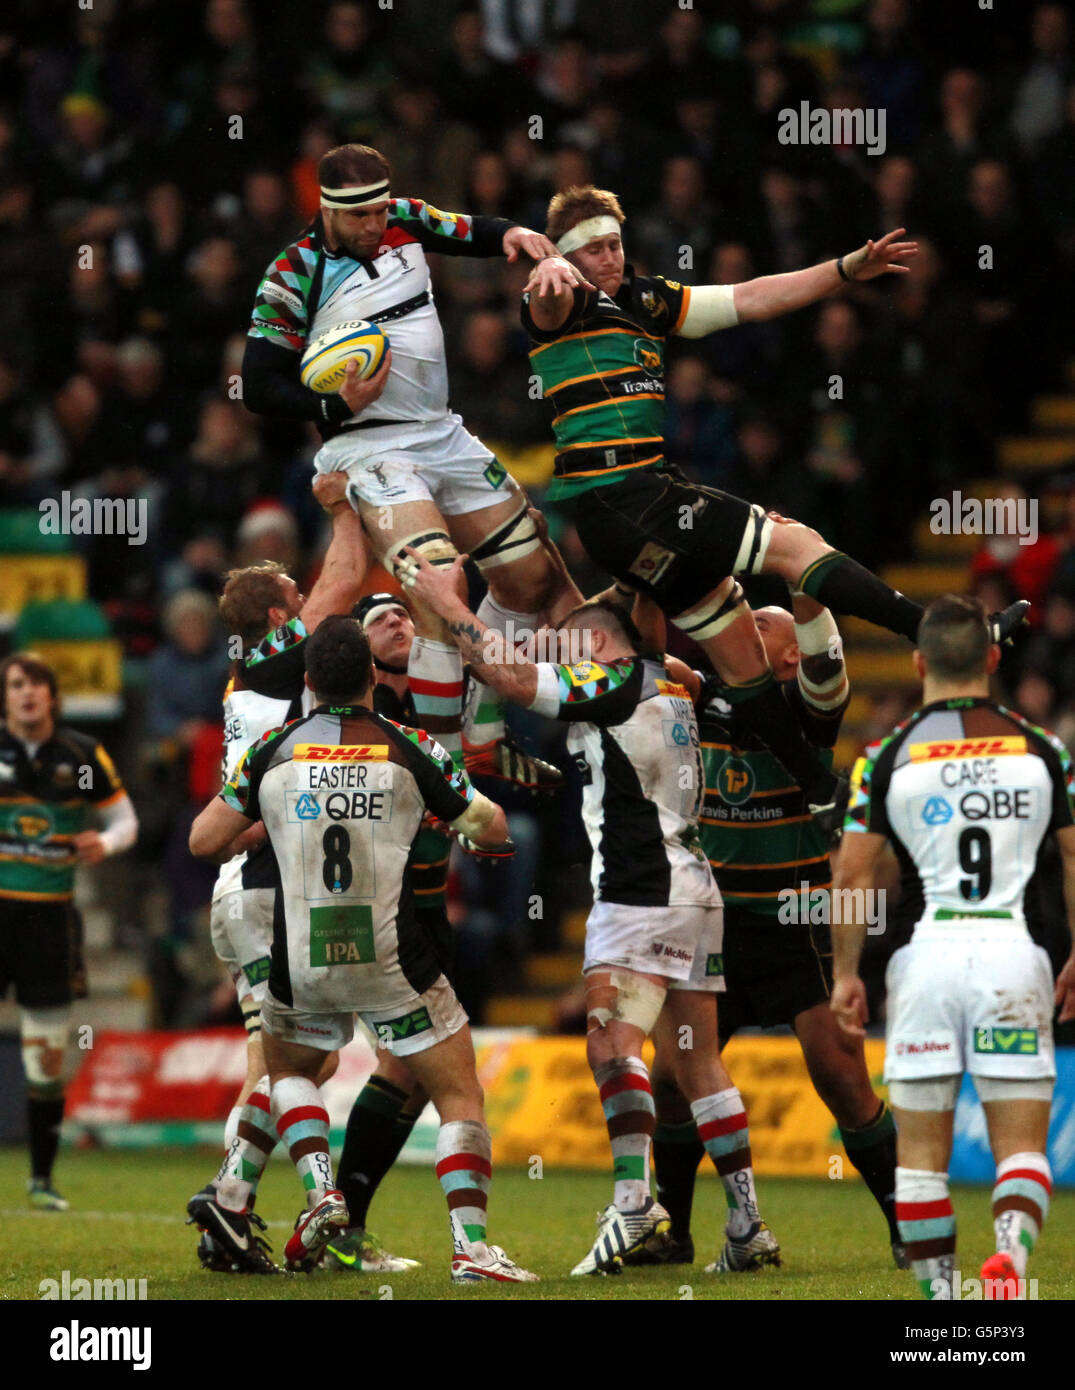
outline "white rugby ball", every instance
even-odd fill
[[[373,376],[381,365],[389,345],[386,337],[379,326],[364,320],[343,322],[309,342],[302,354],[300,376],[303,385],[322,394],[337,392],[344,379],[347,362],[353,358],[357,361],[357,375],[361,380]]]

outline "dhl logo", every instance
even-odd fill
[[[294,746],[293,760],[300,761],[352,762],[373,760],[384,761],[388,759],[389,750],[387,745],[330,745],[301,744]]]
[[[663,695],[684,700],[690,700],[690,696],[688,691],[683,685],[673,682],[659,679],[655,682],[659,692]]]
[[[912,762],[1025,754],[1027,750],[1025,737],[1011,736],[917,743],[910,745],[910,757]]]

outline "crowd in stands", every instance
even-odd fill
[[[149,539],[137,548],[120,535],[85,538],[89,596],[105,608],[140,692],[122,729],[131,769],[177,765],[174,836],[165,861],[181,935],[204,887],[178,849],[219,715],[226,660],[212,604],[229,566],[281,558],[306,585],[326,537],[308,486],[318,441],[312,427],[256,418],[243,407],[239,370],[253,293],[269,261],[317,213],[317,159],[340,141],[372,142],[392,161],[392,191],[456,211],[504,214],[541,229],[552,192],[590,181],[620,194],[629,262],[688,284],[736,281],[811,264],[902,225],[921,246],[912,274],[852,290],[801,314],[672,345],[668,372],[668,458],[690,475],[798,517],[871,566],[906,556],[912,524],[934,497],[999,474],[998,440],[1030,429],[1032,398],[1064,391],[1075,264],[1075,32],[1066,4],[1046,2],[953,24],[947,6],[900,0],[694,0],[562,0],[536,7],[520,0],[264,3],[247,0],[96,0],[92,6],[8,0],[0,24],[0,508],[28,508],[59,492],[148,502]],[[435,266],[437,304],[445,327],[453,406],[541,500],[551,466],[549,410],[533,393],[517,304],[528,266],[446,257]],[[1042,495],[1039,540],[992,536],[972,564],[982,594],[1033,598],[1036,626],[1007,679],[1020,708],[1075,738],[1075,478],[1054,475]],[[883,107],[885,146],[780,144],[780,111]],[[529,865],[569,854],[562,818],[530,805]],[[510,962],[553,929],[528,919],[524,893],[505,937]],[[553,516],[553,529],[585,590],[599,583],[568,524]],[[466,910],[482,960],[483,885],[468,882]]]

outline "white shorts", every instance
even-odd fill
[[[442,974],[428,990],[404,1004],[387,1009],[357,1011],[360,1018],[377,1040],[377,1045],[398,1056],[413,1055],[449,1038],[467,1023],[467,1016],[447,979]],[[354,1036],[355,1012],[319,1012],[296,1009],[282,1004],[267,992],[262,1007],[261,1018],[263,1030],[280,1041],[300,1044],[328,1052],[343,1048]]]
[[[453,414],[429,423],[415,442],[415,426],[389,427],[347,431],[326,442],[314,457],[317,472],[345,471],[350,479],[349,495],[372,506],[392,506],[415,501],[432,501],[443,516],[462,514],[497,505],[518,492],[518,486],[492,453],[464,428],[460,416]],[[407,443],[393,442],[393,432]]]
[[[210,920],[212,944],[219,959],[227,966],[240,1001],[250,996],[259,1004],[264,1001],[267,991],[272,941],[275,891],[271,889],[245,889],[223,894],[212,902]]]
[[[641,907],[608,902],[595,902],[587,921],[583,972],[602,967],[619,968],[666,977],[671,988],[723,993],[723,905],[682,904],[665,907]]]
[[[963,921],[949,925],[920,923],[911,942],[894,953],[886,971],[887,1009],[885,1081],[927,1079],[967,1072],[975,1076],[1003,1079],[1034,1080],[1056,1078],[1052,1032],[1053,980],[1048,954],[1010,922]]]

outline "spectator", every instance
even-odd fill
[[[342,1],[330,5],[325,18],[322,43],[307,59],[301,71],[299,85],[313,113],[330,121],[342,139],[359,143],[372,143],[379,130],[379,108],[392,82],[391,68],[370,42],[369,20],[363,5]]]
[[[1018,83],[1012,107],[1011,128],[1024,151],[1032,156],[1042,142],[1060,129],[1064,118],[1065,91],[1074,74],[1069,46],[1068,14],[1064,4],[1046,3],[1035,6],[1032,20],[1031,35],[1033,54]]]

